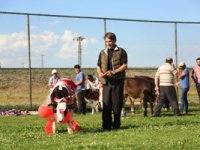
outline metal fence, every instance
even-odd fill
[[[33,81],[32,68],[33,68],[32,63],[33,61],[31,60],[32,56],[32,50],[31,29],[31,25],[30,21],[35,19],[35,17],[55,18],[74,19],[73,21],[76,23],[79,23],[79,20],[93,20],[101,22],[99,26],[102,30],[102,32],[98,34],[102,36],[106,33],[106,32],[112,30],[112,31],[116,30],[123,30],[123,27],[118,26],[119,24],[123,24],[124,22],[133,24],[132,23],[138,24],[137,28],[140,28],[141,24],[140,23],[148,24],[149,26],[157,24],[162,24],[169,25],[170,27],[173,31],[171,35],[173,40],[174,41],[170,41],[174,48],[170,47],[170,48],[174,50],[173,53],[175,60],[175,64],[177,67],[178,63],[178,37],[180,37],[181,37],[181,33],[180,36],[179,36],[178,32],[182,25],[200,25],[200,22],[179,21],[168,21],[148,20],[131,19],[115,18],[110,18],[98,17],[78,16],[59,15],[47,14],[26,13],[10,12],[0,12],[0,17],[3,15],[14,15],[26,17],[27,40],[28,58],[28,66],[26,66],[28,69],[29,93],[29,99],[31,109],[32,107],[32,84],[33,86],[32,79]],[[43,61],[45,54],[40,54],[42,60],[41,63],[41,67],[45,67]],[[200,47],[198,44],[196,48]],[[147,53],[145,53],[145,55],[150,55]],[[92,26],[91,28],[88,30],[92,30]],[[102,39],[101,43],[102,45],[103,41]],[[0,23],[3,24],[4,22]],[[2,66],[1,63],[0,66]],[[130,67],[135,67],[133,66],[132,66]],[[159,58],[159,53],[158,56]]]

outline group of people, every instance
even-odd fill
[[[173,59],[171,58],[167,58],[165,64],[159,67],[156,73],[155,78],[155,89],[158,94],[159,94],[160,98],[160,100],[156,107],[155,111],[153,116],[157,117],[158,115],[159,117],[161,109],[167,100],[172,107],[174,112],[174,115],[179,115],[184,113],[185,110],[185,114],[188,114],[188,92],[190,88],[190,75],[189,71],[186,66],[185,62],[180,62],[178,67],[177,70],[173,64]],[[196,66],[192,69],[192,73],[191,77],[193,80],[195,84],[199,98],[200,101],[200,57],[196,59],[197,66]],[[176,90],[175,88],[175,83],[177,84],[176,85],[180,85],[181,92],[180,101],[180,109],[178,106],[178,102]]]
[[[100,52],[97,63],[97,71],[99,79],[97,83],[91,75],[88,76],[87,88],[96,89],[101,89],[102,93],[100,96],[102,96],[102,109],[103,107],[102,116],[102,126],[103,130],[119,129],[121,124],[120,120],[121,116],[121,111],[123,104],[123,93],[124,81],[126,76],[125,71],[127,67],[128,60],[126,51],[122,48],[118,47],[116,43],[117,39],[115,34],[111,32],[105,33],[104,39],[106,47],[102,50]],[[173,58],[167,58],[165,64],[159,67],[156,73],[155,78],[155,91],[159,94],[160,100],[157,105],[154,112],[153,116],[159,116],[162,108],[166,100],[168,100],[173,109],[175,115],[179,115],[183,112],[184,107],[187,114],[188,112],[188,103],[187,94],[189,90],[190,86],[189,78],[190,78],[188,69],[187,68],[185,62],[180,62],[177,70],[173,64]],[[75,83],[77,87],[76,94],[78,102],[78,113],[86,114],[86,105],[82,91],[85,87],[85,76],[81,69],[80,65],[75,65],[74,67],[76,74],[76,81]],[[197,66],[193,68],[192,73],[192,78],[194,81],[200,98],[200,58],[196,58]],[[178,105],[178,101],[175,86],[175,81],[178,77],[180,81],[181,95],[181,104],[179,109]],[[49,79],[49,86],[52,87],[53,85],[59,78],[57,75],[57,70],[52,71],[53,76]]]

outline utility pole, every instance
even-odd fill
[[[81,57],[82,53],[81,42],[82,41],[86,38],[79,36],[72,39],[78,41],[78,63],[81,67],[82,65],[82,55]]]
[[[42,54],[40,55],[41,57],[41,68],[44,68],[44,56],[46,56]]]

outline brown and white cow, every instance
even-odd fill
[[[143,103],[144,111],[144,116],[147,116],[147,104],[149,101],[151,108],[151,112],[153,115],[153,108],[156,97],[154,89],[155,87],[154,79],[150,77],[146,76],[137,76],[133,77],[127,77],[124,82],[124,97],[129,99],[131,103],[132,111],[134,111],[134,100],[132,99],[140,98],[140,103]],[[92,110],[92,114],[94,114],[95,111],[98,111],[98,104],[99,94],[99,90],[93,91],[91,89],[87,89],[83,91],[85,99],[89,101],[91,105]]]
[[[86,101],[87,102],[89,102],[91,106],[92,110],[92,114],[94,114],[94,113],[99,111],[99,90],[97,89],[98,90],[86,89],[84,91],[83,89],[83,94]]]

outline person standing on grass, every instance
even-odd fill
[[[178,77],[180,80],[181,96],[181,100],[180,109],[181,113],[183,113],[183,109],[185,106],[185,111],[187,115],[188,113],[188,101],[187,94],[189,90],[190,86],[189,77],[189,72],[187,68],[186,69],[186,65],[185,62],[180,62],[179,66],[180,70],[178,68]]]
[[[171,58],[166,58],[166,63],[159,67],[156,73],[155,78],[155,89],[160,96],[160,100],[156,107],[155,111],[153,115],[155,117],[159,116],[162,108],[166,99],[170,102],[170,104],[173,108],[174,112],[174,115],[180,115],[180,111],[178,107],[178,103],[176,91],[174,85],[175,82],[174,81],[176,78],[177,72],[173,64],[173,59]]]
[[[51,71],[52,75],[49,80],[48,87],[49,85],[50,90],[53,89],[53,88],[60,79],[60,76],[59,78],[58,73],[56,69],[54,69]]]
[[[78,64],[74,66],[75,71],[76,75],[76,80],[75,84],[77,85],[76,94],[75,92],[78,103],[78,113],[80,114],[84,114],[85,116],[86,110],[86,103],[84,97],[83,91],[85,88],[85,76],[83,72],[81,70],[80,64],[79,66]]]
[[[86,87],[87,89],[91,89],[93,91],[99,90],[99,83],[98,79],[93,77],[94,76],[89,74],[87,78],[88,78]]]
[[[192,75],[191,76],[194,82],[195,83],[199,98],[199,103],[200,101],[200,57],[196,59],[197,66],[194,67],[192,71]]]
[[[106,46],[107,47],[100,52],[97,64],[97,71],[100,78],[101,78],[100,82],[102,83],[103,87],[103,102],[102,123],[102,127],[104,130],[119,129],[120,127],[121,122],[120,121],[122,105],[123,105],[123,89],[125,77],[125,71],[127,67],[127,55],[126,51],[122,48],[118,47],[116,44],[116,36],[113,32],[109,32],[105,34],[104,38]],[[112,111],[114,114],[114,120],[112,123]]]

